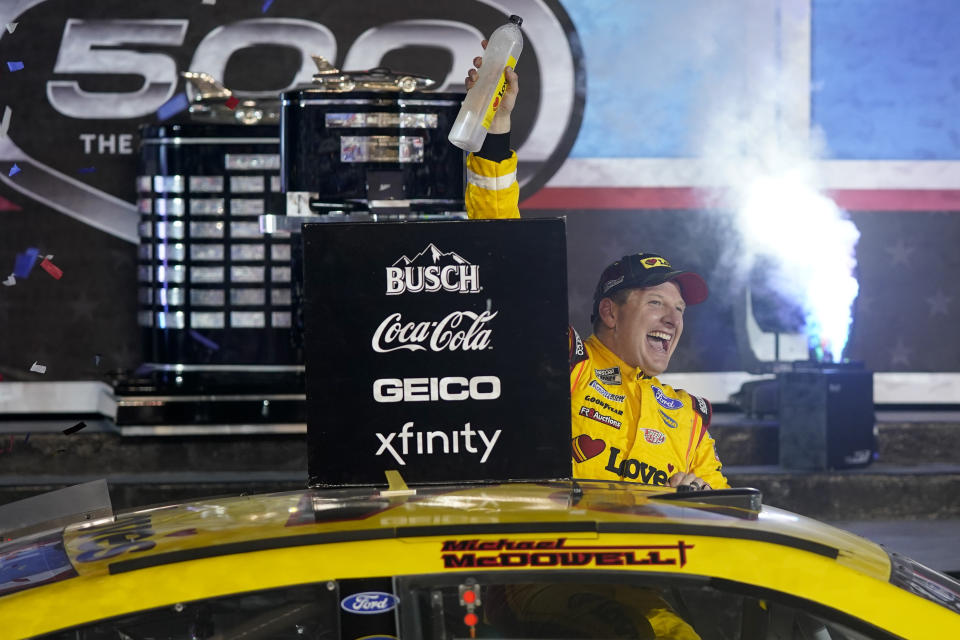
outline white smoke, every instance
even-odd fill
[[[756,40],[745,35],[739,51],[729,49],[722,55],[736,55],[744,62],[736,78],[713,78],[699,104],[705,105],[699,121],[702,125],[698,155],[704,160],[707,182],[717,186],[720,209],[732,215],[731,226],[739,241],[730,247],[721,266],[743,283],[758,261],[772,266],[766,275],[769,286],[804,310],[806,321],[805,332],[812,342],[822,344],[835,360],[841,360],[851,323],[851,307],[858,293],[855,248],[860,234],[847,214],[825,195],[815,161],[825,154],[821,133],[809,129],[806,119],[795,117],[797,106],[783,103],[788,95],[809,101],[809,91],[800,95],[789,83],[797,80],[783,70],[796,62],[784,57],[790,48],[779,48],[780,59],[748,50]],[[746,31],[773,28],[764,12],[743,12]],[[780,12],[779,38],[798,27],[788,21],[809,19],[802,13]],[[750,20],[764,19],[765,23],[750,25]],[[800,69],[808,68],[808,61],[801,61]]]

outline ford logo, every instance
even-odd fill
[[[666,409],[674,410],[682,408],[684,406],[682,401],[666,396],[660,388],[656,386],[652,386],[653,393],[658,403]]]
[[[374,614],[383,613],[392,610],[396,607],[398,601],[397,597],[392,594],[381,592],[362,592],[348,596],[341,601],[341,607],[347,612],[359,614]]]

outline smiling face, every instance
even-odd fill
[[[600,340],[628,365],[641,368],[646,375],[655,376],[664,372],[677,345],[683,329],[683,314],[686,306],[677,284],[669,281],[653,287],[631,290],[625,302],[620,305],[608,298],[601,301],[599,312],[603,328],[597,335]]]

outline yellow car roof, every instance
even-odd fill
[[[132,511],[110,519],[69,525],[62,533],[64,554],[77,575],[116,573],[157,565],[254,550],[330,542],[438,535],[589,532],[702,534],[711,536],[762,541],[821,554],[882,581],[889,580],[890,566],[887,552],[872,542],[808,518],[767,506],[760,510],[703,503],[704,495],[687,498],[672,491],[632,483],[559,483],[421,487],[410,491],[380,491],[373,489],[334,489],[218,498]],[[0,546],[0,568],[4,562],[6,547]],[[0,583],[0,594],[15,590]]]
[[[0,612],[12,637],[26,637],[136,611],[236,593],[332,580],[497,570],[641,571],[710,577],[784,593],[841,611],[902,636],[937,637],[944,625],[960,627],[956,584],[917,565],[895,560],[876,544],[813,520],[775,508],[751,504],[751,490],[729,490],[691,494],[642,485],[592,482],[552,482],[418,487],[382,491],[370,488],[317,490],[210,499],[132,511],[107,519],[77,524],[0,546]],[[924,619],[924,633],[904,620]],[[891,582],[894,575],[908,575],[907,581]]]

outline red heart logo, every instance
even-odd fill
[[[668,463],[668,471],[672,473],[674,469],[674,467],[673,465]]]
[[[572,451],[573,459],[577,462],[583,462],[596,456],[603,452],[606,446],[605,442],[599,439],[593,439],[585,434],[581,434],[572,440]]]

